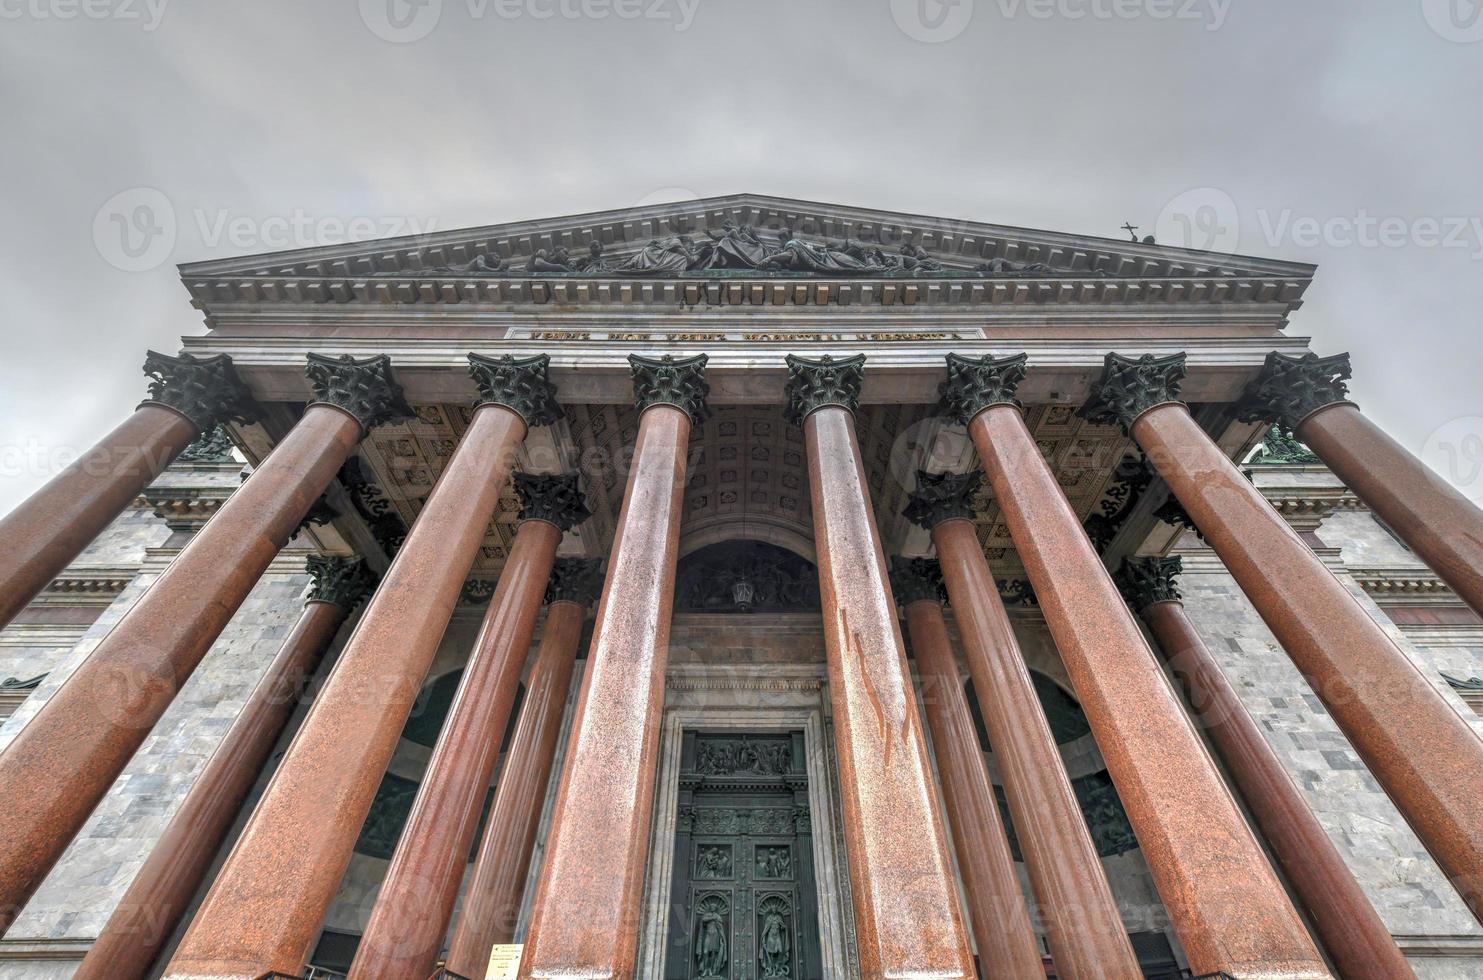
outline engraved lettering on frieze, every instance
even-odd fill
[[[556,341],[565,340],[591,340],[591,331],[578,331],[546,330],[532,332],[530,336],[534,340]]]

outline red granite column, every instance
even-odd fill
[[[342,623],[374,580],[359,560],[313,556],[308,563],[315,582],[305,610],[166,828],[73,977],[85,980],[143,980],[208,873],[211,863],[297,703],[305,681],[312,674]]]
[[[987,980],[1021,980],[1044,973],[1038,940],[1030,921],[1011,852],[978,742],[943,617],[941,574],[934,561],[895,558],[892,565],[891,581],[895,599],[903,605],[922,690],[922,696],[940,777],[947,822],[952,834],[982,973]]]
[[[473,563],[528,425],[549,421],[556,415],[544,357],[489,359],[470,354],[471,370],[481,395],[472,420],[236,844],[164,973],[169,978],[258,978],[269,971],[298,975],[348,864],[358,834]]]
[[[1211,654],[1186,613],[1175,584],[1182,561],[1177,557],[1125,560],[1116,580],[1133,608],[1140,610],[1193,710],[1246,801],[1247,806],[1316,928],[1319,939],[1343,977],[1359,980],[1414,980],[1415,974],[1367,897]]]
[[[1059,977],[1139,980],[1143,977],[1101,862],[975,532],[973,500],[982,480],[979,473],[930,475],[922,472],[905,516],[931,532],[991,744],[1000,765],[1006,795]]]
[[[1348,354],[1322,358],[1310,352],[1296,358],[1275,352],[1269,355],[1262,373],[1249,387],[1239,406],[1243,420],[1259,419],[1275,423],[1300,439],[1474,610],[1483,615],[1483,510],[1363,415],[1347,398],[1346,380],[1351,376]]]
[[[598,562],[579,559],[558,559],[546,595],[548,609],[541,640],[481,844],[447,956],[446,969],[461,976],[476,977],[487,968],[494,945],[513,942],[528,870],[539,826],[587,608],[596,598],[602,583]]]
[[[693,421],[704,417],[707,388],[704,372],[706,357],[649,359],[630,355],[640,419],[636,446],[597,615],[588,666],[577,706],[519,974],[523,978],[630,978],[635,968],[664,695],[664,682],[689,438]]]
[[[1103,378],[1083,412],[1094,418],[1115,418],[1126,426],[1383,787],[1473,911],[1483,919],[1483,795],[1476,791],[1478,773],[1483,771],[1483,741],[1439,693],[1404,652],[1204,432],[1177,398],[1184,355],[1133,360],[1109,353]]]
[[[427,767],[350,970],[350,980],[372,980],[390,976],[426,977],[434,968],[465,871],[487,791],[499,758],[501,743],[558,548],[564,532],[589,517],[578,486],[578,473],[555,476],[516,475],[516,487],[522,500],[522,520]]]
[[[827,357],[815,362],[790,355],[787,417],[804,428],[815,534],[847,856],[849,860],[861,973],[869,977],[971,978],[975,976],[922,731],[854,427],[853,414],[863,377],[864,355],[837,360]]]
[[[198,358],[185,352],[175,358],[149,351],[143,370],[152,377],[150,397],[124,422],[0,521],[0,540],[6,543],[0,554],[0,627],[4,626],[44,588],[191,442],[226,419],[247,420],[255,413],[252,401],[225,355]]]
[[[6,813],[6,833],[0,836],[0,922],[7,926],[87,819],[218,636],[369,427],[404,409],[386,357],[359,362],[310,355],[309,375],[316,394],[303,417],[0,755],[0,812]]]
[[[1327,977],[1327,969],[1180,705],[1027,428],[1013,393],[1025,373],[1025,356],[973,359],[948,355],[949,378],[943,387],[945,407],[954,418],[966,422],[1014,541],[1163,900],[1194,971],[1242,976]]]

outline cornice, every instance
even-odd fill
[[[1175,305],[1204,307],[1253,304],[1278,304],[1290,307],[1300,302],[1310,280],[1291,276],[1084,278],[1073,275],[1004,280],[940,278],[929,281],[825,279],[627,280],[595,278],[463,278],[431,275],[402,277],[306,276],[266,273],[258,275],[188,276],[184,281],[196,307],[215,317],[237,306],[334,307],[543,307],[580,308],[771,307],[825,307],[966,306],[970,307]]]
[[[47,585],[39,598],[66,597],[106,597],[110,599],[124,590],[137,574],[137,568],[132,566],[96,566],[88,567],[74,566],[69,568]]]
[[[1366,593],[1383,604],[1388,600],[1392,600],[1424,597],[1433,602],[1439,601],[1456,600],[1455,594],[1436,573],[1425,567],[1402,568],[1379,566],[1347,566],[1347,572]]]
[[[384,271],[470,261],[478,255],[494,255],[504,259],[562,248],[578,252],[594,239],[603,245],[605,256],[667,234],[703,235],[704,228],[719,229],[728,220],[769,230],[797,229],[801,237],[849,239],[886,245],[911,241],[945,258],[976,262],[996,258],[1110,271],[1126,275],[1173,267],[1198,268],[1220,267],[1311,278],[1314,265],[1248,256],[1224,255],[1124,239],[1078,234],[740,192],[701,199],[526,220],[193,263],[180,266],[181,276],[242,274],[259,268],[288,267],[315,263],[348,271]]]

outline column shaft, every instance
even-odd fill
[[[597,615],[588,667],[576,711],[519,975],[523,978],[602,977],[627,980],[635,969],[664,695],[664,682],[691,418],[684,409],[659,402],[641,411],[636,447]]]
[[[1429,468],[1366,417],[1352,403],[1334,403],[1311,414],[1298,425],[1295,434],[1315,452],[1343,482],[1363,500],[1474,610],[1483,615],[1483,511],[1459,490]]]
[[[1102,865],[970,520],[954,518],[937,523],[931,532],[994,753],[1000,766],[1009,807],[1045,925],[1057,973],[1069,980],[1126,978],[1136,980],[1143,977]]]
[[[1181,403],[1163,403],[1137,416],[1130,429],[1191,517],[1373,773],[1474,912],[1483,918],[1483,796],[1476,791],[1477,774],[1483,771],[1483,742],[1399,647],[1199,427]]]
[[[312,601],[308,605],[191,789],[94,943],[74,977],[86,980],[143,980],[195,894],[295,706],[300,693],[349,611],[331,602]]]
[[[559,600],[549,606],[538,651],[514,733],[448,955],[447,969],[470,978],[487,968],[493,945],[513,942],[528,870],[559,738],[563,712],[570,686],[586,611],[584,604]]]
[[[921,681],[925,710],[935,752],[943,796],[971,918],[981,970],[986,980],[1017,980],[1038,975],[1043,969],[1039,944],[1030,921],[1015,866],[958,673],[939,602],[919,599],[904,608]]]
[[[526,520],[521,523],[418,791],[349,973],[351,980],[370,980],[392,976],[425,977],[433,970],[467,864],[487,790],[499,759],[501,742],[563,531],[546,520]]]
[[[499,404],[481,405],[377,591],[165,972],[165,977],[257,978],[270,971],[299,975],[343,875],[365,817],[441,639],[493,513],[526,425],[520,414]]]
[[[973,416],[969,430],[1065,664],[1179,937],[1196,973],[1226,972],[1238,976],[1328,977],[1328,971],[1148,647],[1014,405],[994,404]]]
[[[1178,601],[1161,601],[1145,606],[1141,612],[1216,751],[1226,766],[1313,923],[1325,949],[1343,977],[1358,980],[1413,980],[1415,975],[1381,919],[1226,678]]]
[[[301,420],[0,755],[0,812],[6,813],[6,833],[0,836],[0,924],[8,924],[79,830],[240,605],[361,438],[362,426],[353,416],[334,408],[313,404]]]
[[[975,976],[947,849],[945,832],[927,761],[922,730],[850,410],[828,403],[810,412],[803,421],[806,444],[845,832],[862,974],[866,976],[968,978]]]
[[[148,402],[84,454],[0,521],[0,540],[6,543],[0,554],[0,627],[7,623],[47,586],[165,467],[199,435],[196,426],[184,414]]]

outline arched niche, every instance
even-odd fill
[[[752,539],[730,539],[698,548],[683,558],[677,567],[674,606],[675,612],[744,613],[816,612],[821,610],[817,570],[813,563],[799,554],[767,541]]]

